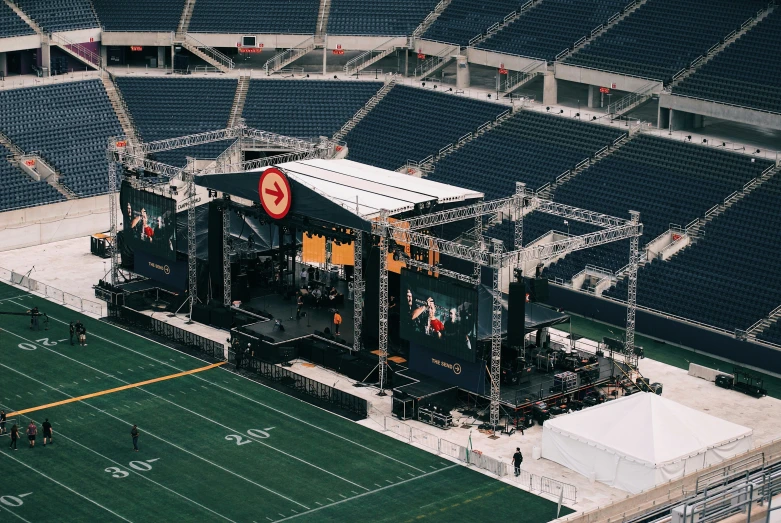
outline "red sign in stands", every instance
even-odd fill
[[[345,51],[342,48],[341,44],[338,44],[336,48],[332,50],[332,53],[335,55],[343,55]]]
[[[34,167],[36,163],[37,162],[33,159],[29,159],[24,161],[25,165],[29,167]]]
[[[419,60],[420,58],[421,60],[426,58],[426,55],[420,52],[419,51],[417,56]]]
[[[122,141],[117,141],[115,144],[117,148],[122,148],[127,146],[127,141],[125,140],[120,140]]]
[[[141,46],[132,46],[130,47],[131,51],[136,52],[143,51],[143,47]]]
[[[238,49],[239,53],[246,54],[258,54],[262,52],[262,48],[252,47],[241,47]]]
[[[616,83],[612,83],[611,86],[611,88],[615,89],[617,88],[617,84]]]
[[[264,209],[269,216],[274,219],[281,219],[285,217],[290,209],[292,199],[291,194],[291,188],[286,176],[277,168],[272,167],[265,170],[262,174],[260,178],[258,190],[261,203]]]
[[[499,74],[506,75],[508,74],[508,70],[505,68],[503,63],[501,63],[500,66],[499,70]]]
[[[610,93],[610,89],[606,87],[600,87],[600,92],[604,94],[606,94]]]

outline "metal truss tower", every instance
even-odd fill
[[[502,327],[502,307],[501,274],[503,267],[501,257],[503,249],[501,240],[493,239],[493,252],[500,261],[493,269],[492,304],[491,331],[491,353],[490,376],[491,382],[490,401],[490,423],[494,432],[499,423],[500,411],[500,389],[501,367]]]
[[[639,236],[633,236],[630,240],[630,252],[628,272],[628,285],[627,308],[625,343],[625,349],[627,358],[633,367],[637,366],[637,357],[634,350],[635,322],[636,308],[637,276],[639,260]],[[630,222],[636,225],[640,223],[640,213],[636,211],[629,211],[631,217]]]
[[[222,208],[222,255],[223,289],[223,306],[230,307],[231,301],[231,278],[230,247],[232,243],[230,235],[230,219],[231,211],[229,203],[230,199],[228,195],[223,195],[224,200],[224,204]]]
[[[380,276],[379,287],[379,383],[380,390],[378,396],[386,396],[384,389],[387,382],[388,323],[388,276],[387,267],[388,245],[389,240],[388,235],[388,211],[381,209],[378,223],[379,227],[379,272]]]
[[[365,288],[365,284],[363,276],[363,232],[359,231],[355,231],[355,236],[353,241],[354,249],[353,297],[354,317],[354,336],[353,351],[361,351],[361,344],[363,304],[363,296]]]
[[[525,183],[520,182],[516,182],[516,188],[515,199],[513,203],[515,219],[514,230],[514,250],[521,250],[523,247],[523,221],[524,217],[523,215],[525,195]]]
[[[110,255],[111,261],[110,276],[109,280],[113,286],[118,284],[119,262],[119,251],[117,243],[117,217],[118,213],[117,194],[117,161],[116,156],[109,146],[108,159],[109,193],[110,233]],[[111,144],[117,141],[112,139]]]

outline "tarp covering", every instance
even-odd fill
[[[751,449],[753,445],[752,430],[680,404],[652,393],[639,393],[545,421],[543,426],[542,457],[560,464],[590,478],[632,493],[638,493],[720,462]]]

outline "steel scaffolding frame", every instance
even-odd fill
[[[187,221],[188,253],[188,294],[189,310],[188,323],[192,323],[192,313],[197,294],[196,221],[195,210],[196,204],[195,175],[200,174],[213,174],[228,172],[237,167],[241,170],[269,165],[261,161],[232,164],[215,161],[201,171],[195,171],[193,162],[188,158],[189,169],[177,167],[147,159],[146,154],[190,147],[202,144],[232,139],[239,140],[239,151],[244,140],[252,140],[255,145],[260,144],[289,149],[293,151],[276,156],[282,161],[300,160],[333,155],[336,144],[323,137],[318,143],[250,128],[241,124],[229,128],[145,143],[131,144],[125,137],[109,138],[107,150],[109,173],[110,235],[112,239],[111,256],[111,283],[117,284],[119,271],[118,250],[116,246],[118,205],[116,201],[117,183],[117,163],[130,170],[141,170],[154,173],[170,180],[181,176],[186,183],[186,194],[189,199]],[[230,286],[225,286],[223,300],[230,304]],[[223,243],[223,265],[227,249]]]
[[[491,362],[490,423],[494,430],[498,426],[501,394],[499,379],[501,351],[501,273],[507,267],[514,269],[531,260],[540,261],[616,241],[630,239],[629,292],[627,304],[627,318],[625,347],[627,363],[637,366],[637,357],[634,353],[634,336],[636,300],[636,286],[639,237],[644,229],[638,212],[631,211],[629,220],[553,202],[525,192],[525,185],[518,183],[513,197],[466,206],[408,220],[409,228],[387,222],[387,211],[382,210],[380,220],[373,222],[373,233],[380,238],[380,318],[379,327],[380,391],[384,394],[387,359],[387,288],[388,279],[386,259],[388,239],[471,262],[476,265],[473,277],[453,274],[458,280],[479,282],[479,267],[487,267],[493,271],[492,297]],[[503,252],[501,241],[493,240],[491,250],[486,249],[482,240],[473,246],[441,239],[415,230],[467,219],[475,219],[475,232],[482,232],[482,223],[477,221],[480,217],[501,211],[513,212],[516,220],[513,251]],[[603,227],[598,231],[528,248],[523,248],[523,212],[526,207],[546,213]],[[409,266],[432,270],[437,268],[423,262],[409,260]]]
[[[231,210],[229,203],[230,199],[228,195],[223,195],[224,203],[222,206],[222,262],[223,284],[223,306],[230,307],[231,302],[231,275],[230,252],[230,221]]]
[[[355,231],[353,242],[354,250],[353,294],[353,301],[354,313],[353,317],[354,327],[354,332],[353,351],[360,351],[362,344],[361,339],[362,329],[363,296],[365,288],[365,284],[363,276],[363,231]]]

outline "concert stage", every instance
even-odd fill
[[[335,335],[332,310],[336,307],[343,320],[338,338],[342,345],[353,346],[353,302],[349,299],[347,286],[345,282],[340,281],[336,286],[338,292],[345,297],[332,300],[323,298],[319,307],[313,305],[309,300],[305,300],[305,305],[301,310],[306,315],[296,319],[296,296],[286,297],[279,294],[270,294],[253,298],[243,306],[260,311],[269,316],[270,320],[262,320],[243,326],[247,331],[265,336],[268,342],[274,344],[283,343],[313,335],[317,331],[322,333],[328,330]],[[275,326],[276,320],[280,321],[285,330],[281,331]]]

